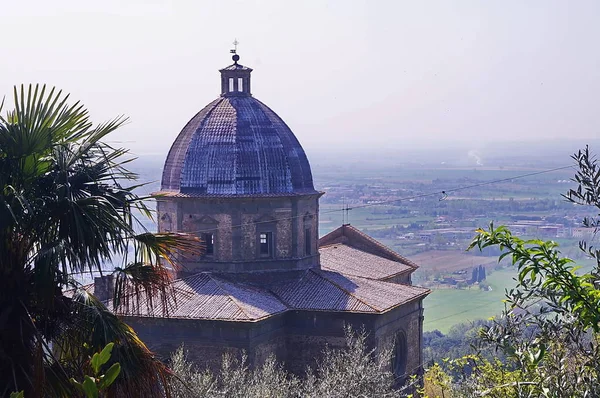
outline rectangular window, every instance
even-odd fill
[[[264,233],[260,233],[260,253],[261,257],[272,257],[273,251],[272,233],[270,232],[262,232]]]
[[[205,255],[213,255],[214,253],[214,234],[210,233],[203,233],[202,235],[202,239],[205,246]]]
[[[238,78],[238,90],[239,92],[243,92],[243,78]]]
[[[311,255],[312,253],[312,249],[311,232],[310,228],[306,228],[308,229],[305,229],[305,255]]]
[[[233,92],[234,90],[234,78],[229,78],[229,92]]]

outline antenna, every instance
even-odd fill
[[[345,222],[346,224],[350,224],[349,219],[349,211],[353,209],[347,205],[346,203],[344,211],[345,210],[346,217]]]
[[[349,223],[349,211],[353,209],[347,205],[349,204],[346,203],[346,198],[344,195],[342,199],[343,203],[341,211],[342,215],[342,225],[350,224]]]

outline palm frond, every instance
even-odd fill
[[[162,313],[168,313],[170,307],[173,303],[174,293],[171,283],[173,273],[164,267],[142,263],[131,263],[122,268],[117,267],[114,272],[115,284],[113,298],[113,310],[118,313],[124,313],[131,314],[135,313],[144,306],[146,310],[151,310],[157,305],[161,306]]]
[[[145,232],[147,233],[138,234],[133,237],[133,241],[135,257],[136,262],[155,264],[160,260],[164,260],[172,267],[176,269],[180,266],[177,261],[177,252],[183,252],[198,255],[203,252],[204,246],[199,238],[193,235],[183,233],[163,232],[155,233]]]
[[[105,305],[84,289],[78,289],[72,297],[74,323],[68,324],[58,344],[61,348],[61,360],[70,363],[76,362],[78,358],[88,357],[90,353],[97,352],[111,342],[115,344],[113,348],[111,359],[106,366],[110,366],[117,361],[121,366],[121,373],[115,382],[110,388],[109,395],[114,396],[142,396],[146,397],[159,396],[164,392],[170,394],[168,382],[171,373],[164,364],[155,358],[151,352],[138,337],[132,329],[107,309]]]
[[[197,239],[180,234],[140,234],[138,214],[151,215],[150,210],[135,192],[137,176],[125,167],[132,159],[126,149],[112,147],[102,141],[128,120],[122,116],[94,127],[85,108],[81,103],[68,104],[69,96],[56,89],[38,85],[22,86],[14,88],[14,110],[0,116],[0,279],[4,282],[0,305],[0,385],[24,386],[26,392],[39,388],[39,374],[44,375],[45,395],[68,396],[63,369],[76,373],[86,353],[83,343],[90,342],[93,350],[115,341],[122,366],[128,370],[118,389],[127,396],[158,396],[166,386],[166,369],[139,340],[133,331],[91,295],[80,289],[65,296],[62,289],[75,285],[70,274],[86,272],[93,275],[116,255],[124,256],[126,265],[116,271],[118,296],[130,298],[141,294],[161,300],[169,294],[171,270],[177,266],[177,257],[180,251],[201,251]],[[35,351],[40,342],[53,342],[60,359],[55,359],[47,349]],[[13,346],[5,350],[5,341]],[[127,259],[131,250],[134,258]],[[5,383],[7,377],[15,380]]]

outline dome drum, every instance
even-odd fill
[[[182,258],[183,274],[205,271],[234,272],[247,272],[314,268],[319,265],[318,254],[318,199],[321,194],[281,197],[252,197],[218,198],[214,197],[176,198],[165,197],[158,201],[159,231],[175,231],[195,234],[202,239],[209,250],[201,255],[187,255]],[[268,243],[267,252],[262,251]],[[261,239],[270,239],[264,242],[262,246]]]

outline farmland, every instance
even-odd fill
[[[446,333],[453,324],[480,319],[486,319],[500,313],[504,306],[503,302],[505,289],[516,286],[513,279],[516,275],[516,271],[510,267],[495,272],[486,279],[492,290],[482,290],[477,287],[473,287],[465,289],[434,289],[424,303],[425,310],[424,331],[436,329]]]

